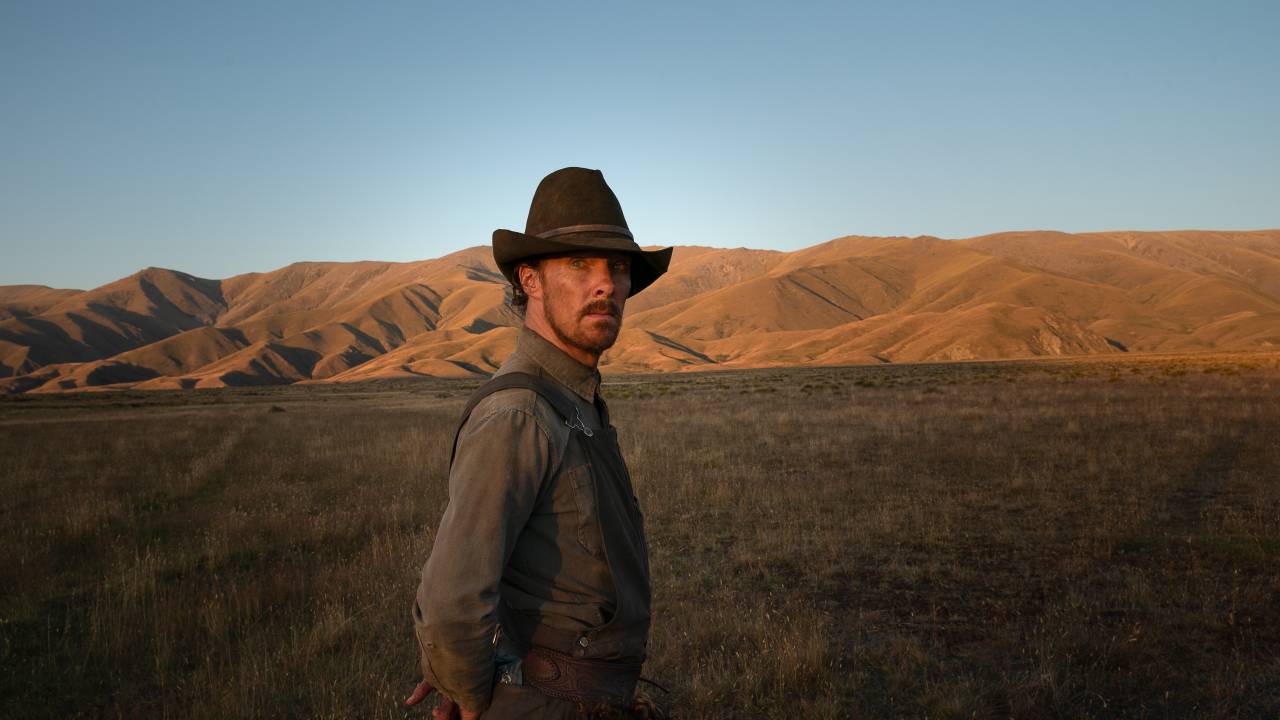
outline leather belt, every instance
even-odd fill
[[[627,706],[632,703],[642,664],[638,662],[610,661],[577,658],[534,645],[524,659],[522,665],[523,680],[546,695],[589,705],[600,704]]]

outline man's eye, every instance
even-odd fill
[[[579,258],[575,258],[570,261],[570,266],[576,269],[580,269],[585,267],[585,262]]]
[[[629,270],[629,263],[625,261],[618,261],[613,264],[613,269],[618,272],[625,272]]]

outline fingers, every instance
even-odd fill
[[[432,710],[432,716],[434,720],[476,720],[480,714],[463,710],[457,703],[447,696],[441,693],[438,706]],[[417,704],[427,697],[434,689],[425,678],[405,701],[405,706],[412,706]]]
[[[420,702],[432,692],[433,688],[425,678],[414,690],[411,694],[405,701],[405,706],[413,706]]]

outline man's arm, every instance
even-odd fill
[[[489,705],[494,680],[493,635],[498,618],[500,580],[518,538],[533,509],[539,491],[552,466],[552,447],[548,436],[530,412],[491,401],[501,396],[495,395],[480,403],[462,429],[449,478],[449,500],[418,590],[414,625],[421,645],[424,679],[469,711],[483,712]]]

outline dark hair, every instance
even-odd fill
[[[512,281],[510,288],[510,293],[508,300],[510,307],[520,315],[523,316],[527,307],[528,297],[520,286],[518,278]]]
[[[528,296],[524,290],[520,283],[520,268],[523,266],[528,266],[537,271],[539,270],[539,259],[533,259],[529,261],[522,261],[518,263],[512,275],[511,284],[511,293],[509,299],[509,303],[513,310],[523,317],[527,308]]]

